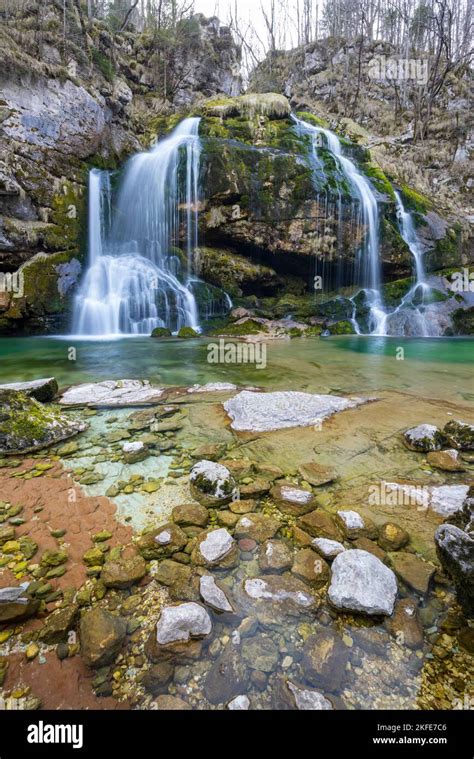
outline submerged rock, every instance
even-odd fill
[[[271,495],[282,512],[300,516],[313,510],[317,505],[316,500],[312,493],[297,487],[291,483],[282,482],[276,485],[271,489]]]
[[[293,561],[293,554],[289,547],[282,540],[268,540],[260,547],[258,559],[260,569],[264,572],[280,572],[285,570],[291,568]]]
[[[43,406],[39,402],[23,393],[13,390],[0,390],[0,454],[15,454],[32,452],[56,444],[85,430],[88,426],[87,422],[77,420],[61,413],[57,408]]]
[[[423,644],[423,628],[419,618],[417,602],[407,598],[398,600],[395,606],[393,615],[388,622],[388,626],[390,631],[401,645],[405,645],[412,649],[420,648]]]
[[[465,466],[459,457],[459,452],[455,449],[446,449],[448,450],[436,451],[432,451],[427,454],[427,462],[432,466],[443,471],[465,471]]]
[[[205,678],[203,686],[203,693],[205,697],[210,703],[215,705],[228,702],[232,699],[238,696],[248,689],[248,676],[249,672],[247,667],[241,656],[240,646],[235,646],[231,641],[226,646],[224,650],[212,665]]]
[[[81,620],[80,627],[81,654],[86,664],[95,668],[104,666],[112,662],[120,650],[124,641],[126,634],[127,625],[125,620],[99,607],[95,607],[84,614]]]
[[[332,482],[337,478],[337,474],[331,468],[323,466],[314,462],[309,462],[301,465],[300,464],[299,471],[304,480],[316,487]]]
[[[115,407],[122,407],[154,403],[160,399],[165,391],[161,388],[152,386],[149,381],[125,379],[116,381],[111,380],[94,383],[87,383],[73,386],[63,393],[59,402],[64,406]]]
[[[236,566],[238,559],[238,550],[236,541],[224,527],[206,531],[198,536],[197,543],[192,553],[191,558],[194,563],[200,566],[230,568]]]
[[[340,634],[330,629],[323,628],[308,637],[303,646],[303,653],[302,668],[306,679],[313,685],[322,687],[332,692],[338,691],[345,676],[345,669],[348,658],[348,649],[345,645]]]
[[[346,399],[338,396],[313,394],[291,391],[263,393],[244,390],[223,404],[224,408],[232,420],[231,427],[238,431],[245,431],[262,432],[294,427],[316,425],[336,412],[355,407],[367,401],[360,398]]]
[[[228,612],[232,612],[233,609],[225,593],[216,583],[214,577],[211,575],[205,575],[200,578],[200,593],[204,602],[217,611]]]
[[[358,512],[351,510],[341,510],[337,512],[336,521],[340,527],[345,537],[350,540],[354,540],[361,537],[373,538],[377,536],[377,531],[372,520],[362,517]]]
[[[130,587],[141,580],[146,575],[146,564],[142,556],[137,555],[129,558],[121,558],[114,560],[109,560],[104,564],[101,574],[101,580],[106,587],[122,589]]]
[[[379,530],[378,542],[381,548],[390,551],[396,551],[408,544],[409,540],[409,535],[405,530],[395,523],[387,522],[382,525]]]
[[[188,542],[188,538],[184,531],[177,525],[173,523],[167,523],[140,536],[137,542],[137,548],[140,554],[147,560],[157,559],[169,556],[183,549]]]
[[[438,558],[446,571],[452,579],[455,585],[459,601],[468,617],[474,616],[474,538],[454,525],[444,524],[437,528],[435,535],[435,541]]]
[[[390,563],[400,580],[421,595],[426,595],[428,591],[431,579],[436,571],[436,567],[411,553],[399,551],[389,555]]]
[[[289,680],[286,683],[288,691],[292,694],[291,695],[295,710],[331,710],[334,708],[331,702],[318,691],[299,686]]]
[[[333,561],[331,582],[328,592],[328,597],[332,605],[339,610],[359,612],[371,615],[392,615],[397,593],[397,584],[395,574],[375,556],[365,551],[357,549],[352,549],[339,554]]]
[[[249,698],[245,695],[240,695],[233,698],[227,705],[227,709],[232,710],[250,710],[250,702]]]
[[[443,432],[449,443],[458,449],[469,451],[474,450],[474,425],[457,420],[452,420],[445,425]]]
[[[329,580],[331,574],[329,566],[320,555],[315,552],[312,548],[302,548],[296,552],[292,569],[292,573],[296,575],[306,582],[316,588],[323,587]]]
[[[127,442],[123,443],[122,448],[125,463],[129,464],[133,464],[142,461],[149,456],[149,451],[147,446],[141,441],[134,442]]]
[[[237,490],[235,481],[229,470],[221,464],[206,460],[202,460],[195,464],[191,470],[190,477],[191,490],[194,497],[203,504],[207,506],[215,506],[227,504],[232,500],[237,497]]]
[[[156,639],[159,645],[165,645],[178,642],[187,642],[192,638],[201,638],[210,634],[212,630],[212,622],[208,613],[204,607],[199,604],[193,602],[189,602],[173,606],[167,606],[162,609],[160,617],[156,627]]]
[[[243,581],[241,596],[242,605],[246,611],[254,616],[265,626],[281,625],[281,619],[313,613],[319,608],[319,600],[311,589],[303,581],[291,574],[286,573],[281,575],[275,575],[267,574],[262,577],[249,578]]]
[[[406,430],[403,436],[404,443],[410,450],[426,452],[440,450],[445,442],[445,438],[442,432],[436,426],[428,424],[422,424],[413,428]]]
[[[251,513],[241,517],[236,524],[235,529],[235,534],[236,538],[249,538],[260,543],[265,541],[273,537],[281,527],[281,523],[274,517],[260,513]]]
[[[209,512],[205,507],[199,504],[181,504],[174,507],[172,513],[173,522],[183,527],[190,526],[196,526],[204,528],[207,524],[209,519]]]
[[[44,403],[53,401],[58,393],[58,384],[55,378],[47,378],[32,381],[12,383],[0,385],[0,390],[15,390],[21,392],[30,397],[40,402]]]
[[[342,540],[342,534],[335,522],[332,516],[322,511],[315,510],[299,518],[297,523],[299,528],[313,537],[321,537],[338,541]]]

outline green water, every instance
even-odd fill
[[[309,390],[323,392],[347,392],[401,390],[425,397],[443,397],[466,401],[474,400],[474,338],[416,339],[346,336],[270,341],[266,344],[266,367],[261,369],[249,364],[213,364],[208,362],[208,347],[213,338],[204,338],[186,341],[175,339],[161,341],[148,338],[131,338],[107,341],[83,341],[72,338],[55,338],[41,337],[0,339],[0,382],[11,382],[53,376],[63,385],[108,379],[139,378],[167,385],[189,385],[208,382],[233,382],[240,385],[251,384],[268,388]]]

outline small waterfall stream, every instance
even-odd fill
[[[386,316],[381,295],[381,272],[379,250],[379,219],[377,201],[373,190],[368,180],[348,157],[343,154],[342,146],[338,137],[330,130],[310,124],[293,116],[294,121],[301,132],[308,134],[311,138],[313,147],[312,154],[312,162],[321,167],[322,163],[318,161],[318,150],[320,135],[324,136],[326,146],[332,155],[336,164],[347,181],[354,197],[359,202],[361,222],[367,229],[361,253],[361,259],[357,276],[366,296],[366,305],[369,310],[368,326],[370,334],[379,335],[386,335]],[[360,333],[357,321],[353,319],[355,330]]]
[[[198,118],[189,118],[182,121],[169,136],[159,142],[149,151],[135,155],[128,163],[119,189],[117,202],[112,212],[110,173],[91,170],[89,180],[89,252],[88,269],[74,303],[73,330],[75,334],[97,336],[148,334],[156,327],[166,327],[175,332],[185,325],[199,330],[198,308],[192,289],[191,257],[198,239],[199,169],[200,147]],[[183,257],[178,246],[182,228],[185,235],[185,251]]]

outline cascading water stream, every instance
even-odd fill
[[[89,263],[87,272],[74,304],[73,331],[78,335],[107,336],[129,334],[149,334],[156,327],[166,327],[174,332],[187,325],[199,330],[198,308],[192,289],[193,282],[191,260],[198,241],[199,172],[200,147],[198,118],[190,118],[182,121],[170,135],[156,144],[150,151],[138,154],[129,161],[118,194],[116,206],[111,213],[111,185],[109,172],[91,171],[89,181]],[[180,234],[184,228],[185,262],[181,261]]]
[[[355,165],[343,152],[339,138],[330,130],[310,124],[293,116],[294,121],[299,129],[311,137],[313,146],[312,155],[312,162],[321,167],[318,157],[319,134],[324,136],[327,148],[332,155],[337,166],[347,181],[353,194],[360,204],[361,220],[368,230],[363,247],[359,278],[366,295],[366,304],[369,311],[368,325],[370,334],[379,335],[386,335],[386,313],[384,309],[381,294],[381,272],[379,250],[379,221],[377,201],[369,181],[364,175],[359,172]],[[353,321],[356,331],[360,333],[359,327],[354,317]]]

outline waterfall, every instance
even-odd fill
[[[198,240],[199,171],[200,157],[199,118],[189,118],[182,121],[169,136],[155,144],[150,151],[134,155],[127,164],[124,177],[119,187],[117,201],[112,211],[110,174],[93,169],[89,176],[89,248],[88,269],[74,303],[73,328],[75,334],[97,336],[128,334],[149,334],[156,327],[167,327],[174,332],[187,325],[199,330],[198,308],[192,289],[192,255]],[[184,252],[178,246],[184,241]]]
[[[341,173],[347,181],[354,197],[359,202],[361,221],[367,229],[361,253],[361,259],[357,274],[359,282],[365,292],[365,304],[369,310],[368,325],[370,334],[379,335],[386,335],[386,317],[381,294],[381,272],[379,250],[379,220],[377,203],[374,192],[368,180],[348,157],[344,155],[339,138],[330,130],[310,124],[293,116],[294,121],[302,132],[308,134],[312,141],[312,152],[311,161],[316,170],[321,170],[322,163],[318,159],[318,146],[320,146],[320,134],[324,137],[326,145]],[[356,332],[361,333],[357,321],[353,319]]]

